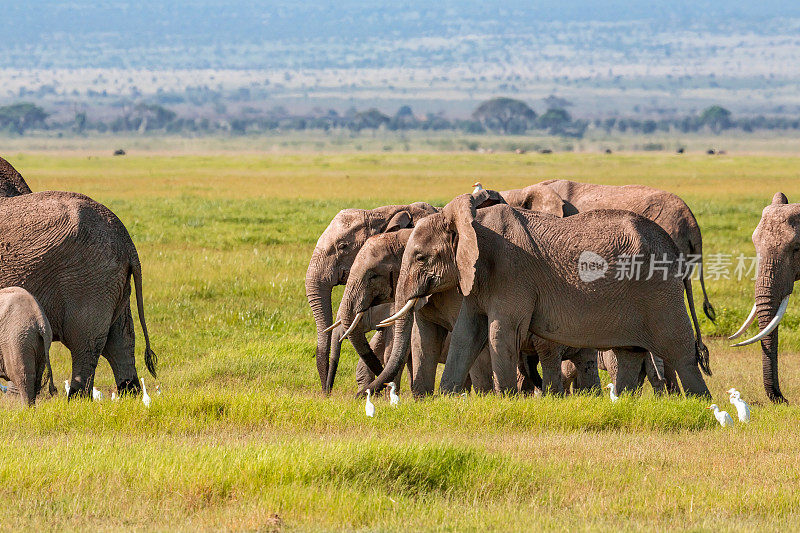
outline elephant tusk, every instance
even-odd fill
[[[330,326],[324,330],[323,329],[323,333],[327,333],[331,331],[340,325],[341,325],[342,321],[341,320],[337,320]]]
[[[342,338],[346,338],[355,328],[358,325],[362,318],[364,314],[363,310],[362,312],[357,313],[353,321],[348,329],[343,333]]]
[[[743,324],[733,335],[729,337],[729,340],[732,340],[742,335],[749,327],[751,323],[755,320],[757,311],[757,306],[755,303],[750,313]]]
[[[659,381],[664,381],[664,376],[662,376],[657,364],[654,356],[652,352],[650,352],[651,360],[652,363],[655,371],[656,372],[656,376]]]
[[[775,329],[777,328],[785,313],[789,302],[789,296],[786,296],[782,302],[775,316],[772,320],[760,333],[748,340],[732,345],[734,347],[738,347],[748,345],[759,341],[771,333]]]
[[[406,315],[413,307],[417,303],[418,298],[410,298],[407,302],[398,312],[379,323],[376,327],[388,327],[396,321]]]

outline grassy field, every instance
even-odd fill
[[[481,397],[409,400],[405,383],[397,411],[378,398],[376,418],[366,419],[362,402],[353,400],[355,356],[349,345],[344,352],[337,388],[331,398],[321,396],[314,361],[314,325],[304,297],[303,275],[317,236],[339,209],[421,200],[442,204],[478,180],[498,190],[556,177],[615,184],[642,183],[677,192],[691,205],[703,229],[705,254],[754,254],[750,236],[764,207],[778,189],[800,200],[797,157],[549,154],[350,154],[91,157],[11,152],[3,154],[22,172],[34,190],[56,189],[81,191],[113,208],[130,230],[142,259],[148,324],[160,362],[161,393],[149,410],[136,400],[66,403],[63,394],[28,411],[6,403],[0,425],[5,438],[0,450],[0,523],[31,529],[254,530],[600,530],[780,530],[800,527],[800,439],[796,439],[800,397],[800,309],[792,303],[781,329],[781,385],[792,406],[771,406],[763,393],[758,346],[730,350],[723,338],[742,322],[752,303],[753,281],[708,279],[708,288],[719,317],[717,326],[702,318],[715,373],[708,381],[717,403],[729,407],[724,390],[735,385],[753,407],[753,423],[730,430],[719,428],[703,402],[682,399],[626,398],[613,405],[605,398],[532,399]],[[57,344],[52,359],[58,385],[69,374],[68,352]],[[107,362],[101,360],[96,384],[108,394],[113,383]],[[152,395],[155,381],[144,376]]]

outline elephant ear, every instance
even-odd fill
[[[480,209],[494,205],[507,203],[500,193],[493,190],[482,189],[472,194],[474,201],[475,208]]]
[[[408,211],[404,210],[398,212],[394,215],[390,219],[384,229],[384,232],[391,232],[411,227],[412,225],[412,219],[411,215]]]
[[[459,286],[463,295],[468,296],[472,289],[475,281],[476,267],[479,255],[479,251],[475,226],[476,209],[473,195],[465,194],[457,197],[444,207],[443,213],[449,222],[450,229],[455,238],[456,255],[455,260],[459,275]]]
[[[564,201],[552,188],[547,185],[540,183],[524,188],[525,195],[523,207],[529,210],[551,214],[560,217],[564,217]]]
[[[788,200],[786,196],[786,195],[781,192],[777,192],[773,197],[771,204],[773,205],[788,204]]]

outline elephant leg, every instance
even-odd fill
[[[677,374],[683,387],[683,389],[687,395],[710,397],[710,393],[700,371],[696,356],[696,346],[693,338],[689,338],[686,342],[676,343],[673,338],[671,343],[662,343],[663,351],[657,352],[654,349],[654,354],[668,362]]]
[[[677,375],[674,368],[666,361],[662,360],[664,363],[664,376],[666,392],[669,394],[680,394],[681,392],[680,386]]]
[[[539,351],[539,356],[542,367],[542,390],[543,394],[557,394],[559,395],[564,393],[564,387],[562,379],[562,363],[560,350],[549,347],[547,349]]]
[[[575,388],[580,391],[588,391],[598,395],[602,394],[602,385],[600,381],[598,370],[598,350],[590,348],[588,349],[580,349],[573,358],[577,371],[575,382]]]
[[[438,365],[447,332],[444,328],[422,317],[420,313],[414,313],[414,325],[412,330],[411,357],[414,379],[412,385],[412,392],[415,397],[419,397],[431,394],[435,391],[435,382]]]
[[[488,347],[484,347],[478,356],[470,369],[469,374],[473,389],[479,393],[489,393],[493,392],[494,388],[491,360]]]
[[[135,365],[135,338],[132,315],[129,305],[126,305],[111,326],[101,354],[108,360],[120,395],[129,392],[138,393],[141,389]]]
[[[637,350],[631,350],[620,348],[614,348],[613,352],[616,363],[616,378],[614,382],[616,394],[621,394],[624,392],[634,392],[639,386],[639,376],[643,366],[644,352]]]
[[[440,385],[440,393],[459,393],[462,388],[471,367],[485,345],[488,337],[488,324],[487,317],[479,312],[469,300],[465,297],[453,330],[445,366]]]
[[[519,337],[519,328],[512,317],[495,317],[489,321],[488,336],[488,344],[496,390],[499,394],[515,394],[518,390],[518,382],[517,378],[519,363],[519,356],[521,344]]]
[[[663,359],[662,359],[651,354],[646,354],[644,363],[648,381],[650,382],[654,392],[657,395],[663,395],[666,391],[666,386],[664,364]]]
[[[533,386],[533,392],[541,394],[543,385],[541,376],[538,371],[539,361],[539,357],[537,353],[533,352],[533,353],[526,355],[528,372]]]
[[[41,375],[37,376],[36,360],[25,355],[25,350],[18,347],[13,347],[5,350],[3,354],[3,358],[6,372],[10,380],[16,387],[20,402],[24,406],[30,406],[34,404],[37,392],[37,377],[41,380]]]
[[[616,357],[613,350],[604,350],[602,351],[598,351],[598,360],[603,362],[603,368],[608,372],[611,382],[615,384],[618,368]],[[598,367],[602,366],[598,364]]]

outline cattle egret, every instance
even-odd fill
[[[479,182],[475,182],[473,185],[474,189],[472,193],[473,194],[475,194],[484,189],[481,183]]]
[[[705,409],[714,410],[714,415],[722,427],[726,427],[731,426],[734,424],[733,420],[729,414],[724,411],[719,411],[717,404],[713,404]]]
[[[151,399],[146,390],[146,389],[143,378],[140,378],[140,379],[142,386],[142,401],[145,406],[149,408],[150,407]]]
[[[111,399],[111,401],[117,401],[119,398],[116,393],[117,392],[112,392]]]
[[[615,388],[613,383],[609,383],[606,388],[610,389],[609,390],[610,398],[612,402],[616,402],[618,399],[618,397],[615,392]]]
[[[747,423],[750,421],[750,409],[748,404],[743,400],[741,398],[739,391],[733,388],[731,388],[728,392],[730,396],[729,402],[734,405],[737,410],[737,414],[740,422]]]
[[[396,393],[396,383],[392,382],[389,384],[390,388],[390,395],[389,393],[390,401],[390,405],[393,406],[397,406],[399,402],[399,397]]]
[[[69,380],[65,380],[64,383],[65,392],[68,396],[69,395],[70,389],[70,384]]]
[[[370,401],[371,390],[367,389],[367,395],[365,407],[365,412],[367,417],[373,417],[375,413],[375,408],[374,404]]]
[[[93,400],[102,400],[102,396],[103,398],[102,392],[94,387],[93,386],[92,394]]]

